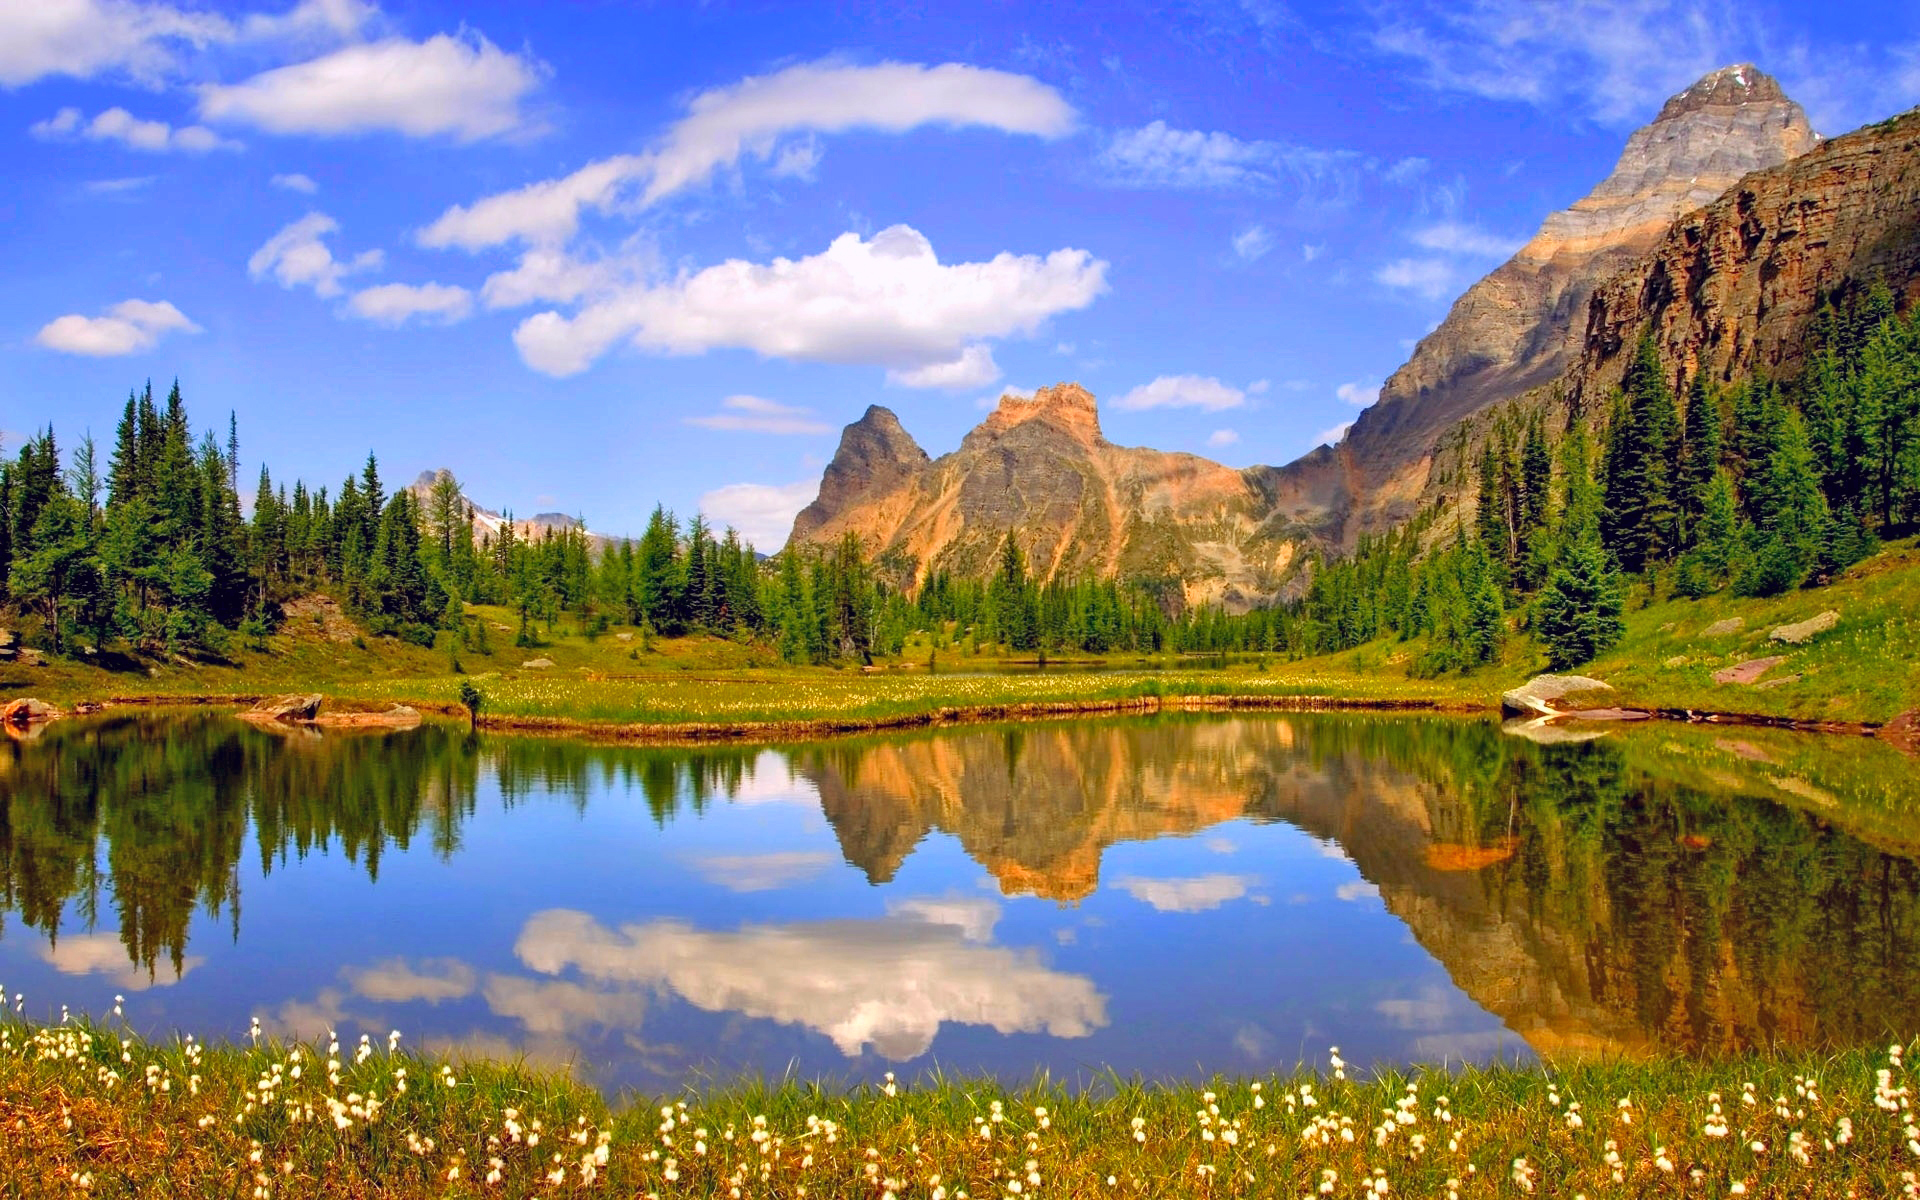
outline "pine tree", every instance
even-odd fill
[[[1682,545],[1692,546],[1698,542],[1697,522],[1705,504],[1708,490],[1721,467],[1722,445],[1722,418],[1718,398],[1709,388],[1704,373],[1696,373],[1689,389],[1676,489],[1682,515]]]
[[[1581,537],[1569,546],[1536,603],[1534,623],[1548,654],[1550,669],[1563,670],[1589,662],[1618,642],[1624,634],[1622,591],[1619,578],[1607,562],[1605,552],[1593,537]]]

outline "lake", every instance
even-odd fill
[[[386,736],[259,730],[217,711],[102,716],[53,724],[34,739],[0,745],[0,983],[31,1015],[108,1014],[118,994],[141,1032],[243,1038],[251,1016],[280,1036],[403,1032],[412,1044],[562,1063],[608,1090],[674,1091],[691,1079],[761,1074],[860,1080],[927,1070],[1084,1080],[1105,1069],[1168,1080],[1323,1062],[1331,1044],[1356,1063],[1450,1062],[1871,1044],[1920,1026],[1920,793],[1912,760],[1870,740],[1667,723],[1529,740],[1485,720],[1348,714],[1176,716],[984,726],[778,747],[649,748],[486,736],[439,724]]]

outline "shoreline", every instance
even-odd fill
[[[1130,697],[934,706],[927,709],[867,717],[826,717],[760,721],[648,722],[523,714],[482,713],[475,724],[478,730],[495,733],[667,746],[747,742],[815,741],[877,733],[1009,722],[1038,722],[1107,715],[1152,715],[1164,713],[1307,713],[1318,712],[1425,713],[1456,716],[1500,715],[1501,705],[1447,697],[1401,697],[1178,692]],[[1659,706],[1636,710],[1626,719],[1780,729],[1837,736],[1876,738],[1911,754],[1917,749],[1909,722],[1828,721],[1755,713]],[[243,710],[277,693],[129,694],[76,702],[69,716],[90,716],[121,709],[230,707]],[[397,696],[387,700],[327,697],[332,712],[375,713],[402,704],[423,714],[458,721],[468,715],[461,705]],[[1605,723],[1620,720],[1619,709],[1568,709],[1541,720],[1554,724],[1569,722]],[[1607,711],[1609,717],[1584,719],[1584,711]]]

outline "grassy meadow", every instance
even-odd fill
[[[592,634],[563,619],[532,647],[513,646],[514,616],[505,608],[468,608],[491,634],[483,650],[455,648],[448,633],[433,650],[360,633],[336,611],[308,604],[294,613],[260,647],[237,647],[230,662],[159,661],[96,666],[65,660],[41,668],[0,663],[0,697],[34,694],[58,704],[251,696],[289,691],[318,691],[351,706],[381,707],[394,702],[455,712],[462,682],[481,690],[486,720],[501,727],[621,726],[630,734],[665,725],[693,734],[850,730],[923,718],[1036,715],[1078,707],[1224,702],[1229,697],[1279,705],[1321,702],[1491,708],[1504,690],[1545,669],[1545,656],[1523,627],[1512,630],[1500,664],[1425,680],[1412,677],[1423,643],[1382,639],[1341,653],[1305,658],[1253,653],[1216,658],[1114,654],[1093,665],[1073,656],[1051,658],[1043,671],[991,651],[934,650],[927,635],[911,638],[901,655],[864,670],[787,666],[764,643],[704,636],[659,639],[625,627]],[[1643,585],[1629,598],[1624,641],[1581,670],[1612,683],[1616,691],[1584,694],[1581,703],[1740,713],[1816,722],[1879,723],[1920,707],[1920,546],[1911,541],[1890,547],[1828,586],[1762,599],[1716,596],[1700,601],[1650,596]],[[1841,614],[1838,627],[1800,648],[1771,643],[1769,630],[1830,609]],[[1754,685],[1715,684],[1715,670],[1775,653],[1788,657]],[[1708,637],[1703,630],[1729,617],[1744,622],[1737,633]]]
[[[563,1074],[500,1062],[466,1062],[399,1049],[400,1036],[370,1043],[148,1042],[112,1026],[33,1024],[11,1014],[0,1026],[0,1189],[13,1196],[512,1196],[533,1195],[877,1197],[1142,1196],[1548,1197],[1713,1195],[1847,1197],[1915,1195],[1920,1139],[1912,1107],[1914,1081],[1900,1047],[1828,1057],[1761,1057],[1721,1062],[1674,1060],[1367,1073],[1348,1068],[1332,1050],[1320,1069],[1203,1084],[1157,1085],[1103,1076],[1076,1088],[1041,1079],[1019,1089],[979,1080],[885,1078],[850,1087],[789,1080],[717,1086],[675,1097],[629,1097],[615,1105]]]

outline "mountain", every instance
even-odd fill
[[[1467,416],[1552,382],[1581,357],[1593,292],[1623,270],[1632,273],[1639,260],[1661,242],[1677,218],[1715,200],[1749,173],[1774,168],[1812,150],[1820,141],[1800,107],[1772,79],[1748,63],[1715,71],[1667,101],[1653,122],[1632,134],[1614,170],[1585,197],[1550,217],[1514,257],[1465,291],[1438,328],[1420,342],[1408,362],[1388,378],[1376,403],[1360,414],[1342,445],[1307,457],[1281,470],[1287,483],[1325,506],[1320,518],[1333,541],[1349,543],[1360,533],[1396,525],[1417,509],[1444,434]]]
[[[1077,383],[1061,383],[1024,398],[1011,394],[949,454],[930,460],[889,411],[876,406],[846,428],[817,498],[794,522],[794,542],[828,543],[854,530],[873,557],[903,582],[938,571],[974,576],[985,575],[1011,532],[1039,578],[1097,576],[1179,581],[1187,603],[1218,602],[1237,609],[1276,592],[1296,552],[1296,541],[1284,535],[1266,469],[1236,470],[1196,456],[1113,445],[1101,433],[1095,397]]]
[[[556,512],[536,513],[531,518],[516,518],[513,522],[515,537],[525,540],[536,540],[548,532],[569,529],[585,530],[589,544],[597,550],[619,540],[586,529],[579,518]],[[480,535],[497,536],[507,522],[503,514],[476,504],[462,490],[460,496],[470,513],[470,521],[477,540]],[[434,488],[441,480],[454,478],[450,469],[443,468],[422,471],[408,488],[424,511]]]
[[[1006,534],[1013,531],[1037,573],[1179,580],[1187,602],[1219,601],[1236,608],[1277,594],[1304,550],[1348,546],[1362,533],[1389,528],[1444,495],[1436,460],[1448,434],[1478,412],[1578,375],[1600,383],[1627,335],[1657,309],[1683,359],[1706,357],[1721,372],[1779,360],[1795,335],[1783,315],[1810,313],[1818,291],[1877,263],[1900,269],[1898,214],[1916,211],[1904,183],[1881,189],[1890,166],[1874,155],[1897,152],[1871,130],[1825,145],[1773,78],[1743,63],[1713,72],[1667,101],[1653,122],[1633,133],[1611,174],[1570,208],[1551,215],[1513,258],[1467,290],[1337,446],[1324,446],[1288,466],[1234,470],[1194,456],[1114,446],[1101,435],[1093,396],[1075,383],[1040,390],[1030,401],[1011,396],[951,454],[930,460],[890,411],[876,407],[847,428],[816,499],[794,523],[795,542],[827,542],[852,529],[903,582],[934,570],[983,575]],[[1847,250],[1796,224],[1795,205],[1833,214]],[[1751,246],[1751,216],[1772,232]],[[1756,343],[1740,331],[1764,324],[1769,331]],[[1755,188],[1752,214],[1736,198]]]

